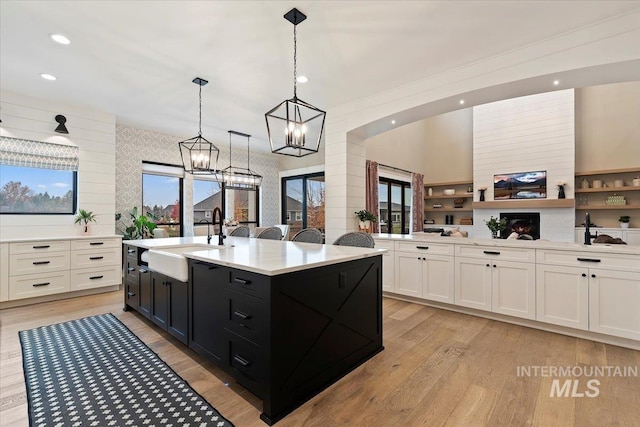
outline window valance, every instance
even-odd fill
[[[0,165],[19,166],[60,170],[77,171],[79,164],[79,148],[76,146],[71,146],[37,141],[0,136]]]

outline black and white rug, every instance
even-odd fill
[[[203,426],[226,427],[234,426],[221,415],[112,314],[105,314],[19,332],[23,355],[23,364],[28,397],[30,426]]]

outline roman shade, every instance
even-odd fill
[[[77,171],[79,164],[79,147],[38,141],[6,137],[0,137],[0,165],[17,166],[60,170]]]

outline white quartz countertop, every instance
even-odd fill
[[[425,233],[417,232],[412,234],[373,234],[374,239],[413,242],[422,242],[445,243],[460,245],[502,247],[524,248],[529,249],[542,249],[572,251],[581,251],[587,253],[604,253],[623,254],[640,255],[640,245],[618,245],[598,244],[586,245],[570,242],[557,242],[545,240],[538,240],[490,239],[465,238],[440,236],[433,233]]]
[[[223,249],[201,250],[183,253],[185,257],[271,276],[375,256],[383,254],[387,249],[375,249],[307,243],[238,237],[226,237]],[[136,240],[127,240],[122,243],[146,249],[159,249],[178,245],[199,244],[206,243],[206,236],[171,238]],[[212,246],[217,247],[218,236],[214,235],[211,241]]]
[[[43,237],[35,238],[26,238],[4,239],[0,239],[0,243],[11,243],[30,242],[34,242],[66,240],[96,240],[105,239],[122,238],[122,235],[112,234],[114,235],[92,235],[70,236]]]

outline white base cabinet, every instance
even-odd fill
[[[469,258],[455,258],[455,304],[480,310],[491,311],[491,279],[492,275],[490,263],[484,260]]]
[[[382,261],[383,265],[382,290],[386,292],[395,292],[395,260],[394,241],[383,241],[377,240],[374,247],[388,250],[384,253]]]
[[[589,330],[589,297],[588,268],[546,265],[538,265],[536,275],[536,299],[537,303],[536,320],[548,323],[584,330]]]
[[[512,261],[504,261],[500,260],[492,263],[492,286],[491,290],[492,298],[492,311],[497,313],[529,319],[535,319],[536,315],[536,287],[535,278],[536,276],[535,265],[526,263],[520,263]]]
[[[589,294],[590,304],[589,309],[590,331],[597,332],[640,341],[640,272],[630,272],[598,269],[592,268],[589,272]]]

